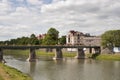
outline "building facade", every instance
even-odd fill
[[[90,36],[90,34],[84,34],[84,33],[72,30],[70,31],[69,31],[66,37],[66,44],[69,45],[80,45],[93,46],[100,46],[101,42],[101,37],[99,36]]]
[[[70,31],[69,31],[68,35],[66,37],[66,43],[69,45],[81,45],[82,43],[82,41],[81,41],[84,36],[85,35],[81,32],[76,31],[72,30]]]
[[[82,40],[84,45],[89,46],[100,46],[101,44],[101,37],[99,36],[93,36],[89,37],[84,37],[83,40]]]
[[[39,34],[37,37],[38,40],[43,39],[45,38],[46,34]]]

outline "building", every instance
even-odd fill
[[[43,39],[45,38],[46,34],[39,34],[37,37],[38,40]]]
[[[84,45],[89,46],[100,46],[101,44],[101,37],[99,36],[91,36],[89,37],[84,37],[82,41]]]
[[[66,37],[66,43],[69,45],[82,45],[82,39],[84,36],[85,35],[81,32],[76,31],[72,30],[70,31],[69,31],[68,35]]]
[[[69,31],[66,37],[66,44],[69,45],[80,45],[93,46],[100,46],[101,42],[101,37],[99,36],[90,36],[90,34],[89,33],[85,34],[84,33],[72,30],[70,31]]]

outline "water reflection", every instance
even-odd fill
[[[33,77],[35,74],[36,66],[36,62],[29,62],[30,66],[30,75]]]
[[[86,60],[80,59],[81,60],[70,58],[65,58],[62,60],[52,60],[52,58],[46,59],[42,57],[43,58],[38,58],[40,59],[36,62],[28,62],[24,61],[27,59],[20,60],[22,59],[17,59],[13,57],[7,57],[6,55],[7,64],[20,70],[25,73],[29,74],[33,79],[34,80],[120,80],[120,73],[119,68],[120,70],[120,61],[101,61],[89,59],[84,59]]]

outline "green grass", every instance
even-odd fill
[[[95,59],[104,60],[120,60],[120,54],[101,54],[97,56],[96,55],[94,56],[91,54],[86,54],[87,57],[95,57]],[[29,50],[3,50],[5,54],[13,55],[16,56],[20,56],[20,55],[28,57],[29,53]],[[53,57],[54,57],[55,53],[55,51],[51,52],[46,52],[42,50],[36,50],[36,55],[39,56]],[[75,57],[76,56],[76,52],[70,52],[64,51],[63,53],[63,57]]]
[[[55,55],[54,52],[47,52],[39,50],[36,50],[36,55],[39,56],[54,56]]]
[[[101,60],[119,60],[120,62],[120,54],[102,54],[98,56],[97,55],[96,59]]]
[[[17,56],[21,55],[26,56],[28,57],[29,53],[29,50],[3,50],[4,52],[4,54]],[[54,51],[52,52],[46,52],[42,50],[36,50],[36,55],[39,56],[47,56],[45,57],[49,56],[54,57],[55,53]],[[66,57],[72,57],[76,56],[76,52],[63,52],[63,56]]]
[[[4,80],[2,76],[0,74],[0,80]]]
[[[24,74],[16,69],[12,68],[1,63],[0,64],[0,80],[32,80],[28,75]]]
[[[37,49],[36,54],[39,56],[55,56],[55,52],[51,52],[39,51]],[[75,52],[63,52],[63,56],[66,57],[74,57],[76,55]]]
[[[25,56],[29,55],[29,50],[3,50],[4,55],[5,54],[12,55],[19,55],[17,56],[21,55],[24,55]]]

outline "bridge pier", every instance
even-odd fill
[[[58,59],[62,59],[63,57],[62,51],[61,48],[56,48],[55,57],[53,59],[57,60]]]
[[[101,53],[101,49],[99,48],[94,48],[95,54],[100,54]]]
[[[0,62],[4,61],[3,60],[3,51],[0,47]]]
[[[76,59],[80,59],[85,58],[85,54],[83,48],[78,48],[77,51],[77,56],[75,56]]]
[[[36,60],[36,56],[35,49],[34,48],[30,48],[30,51],[28,61],[33,62],[37,61]]]
[[[89,51],[89,53],[92,53],[92,48],[90,46]]]

